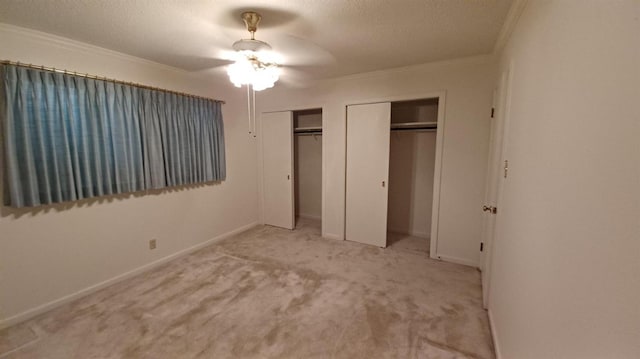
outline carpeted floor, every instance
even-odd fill
[[[388,232],[387,235],[387,244],[388,248],[399,251],[404,251],[409,252],[427,257],[429,256],[430,248],[429,249],[430,244],[429,239],[414,236],[402,233]]]
[[[384,249],[343,241],[321,239],[317,225],[303,221],[296,231],[260,226],[49,312],[31,320],[0,332],[0,358],[307,358],[494,358],[486,312],[481,307],[480,275],[476,269],[427,259],[427,252],[395,243]]]

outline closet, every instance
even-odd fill
[[[418,101],[395,102],[391,104],[391,125],[389,171],[387,230],[387,246],[397,245],[403,248],[427,253],[429,248],[429,240],[431,229],[434,173],[438,108],[437,98]]]
[[[442,113],[439,107],[440,97],[412,100],[347,106],[347,145],[345,239],[383,247],[396,244],[427,254],[430,246],[429,239],[437,230],[437,209],[439,196],[435,195],[439,190],[439,176],[436,172],[439,154],[438,126]]]
[[[261,162],[262,218],[264,224],[290,229],[294,229],[297,222],[320,228],[322,201],[322,109],[310,109],[308,110],[261,113],[260,122]]]
[[[294,111],[293,115],[294,127],[294,186],[296,226],[302,223],[320,228],[322,204],[322,109],[311,109],[313,110]]]

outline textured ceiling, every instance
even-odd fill
[[[227,63],[219,59],[227,57],[233,42],[248,35],[239,16],[244,10],[256,10],[264,16],[255,38],[269,42],[280,55],[290,75],[296,73],[318,79],[482,54],[491,53],[512,0],[224,0],[0,0],[0,21],[65,37],[114,50],[190,71],[204,71]]]

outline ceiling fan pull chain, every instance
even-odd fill
[[[255,139],[256,135],[256,113],[255,108],[256,104],[255,99],[255,91],[253,87],[253,85],[251,85],[252,91],[252,100],[253,112],[252,110],[253,118],[253,136]]]
[[[249,126],[249,133],[251,136],[252,132],[252,123],[251,108],[251,104],[250,89],[248,84],[247,87],[247,103]]]

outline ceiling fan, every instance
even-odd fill
[[[255,34],[262,16],[256,12],[251,11],[247,11],[242,13],[241,17],[245,24],[248,31],[251,35],[249,39],[242,39],[235,42],[232,47],[236,52],[235,63],[228,66],[227,72],[232,83],[237,87],[244,85],[250,86],[255,91],[259,91],[273,87],[278,80],[280,75],[280,71],[279,66],[271,52],[272,48],[268,43],[255,38]]]
[[[295,36],[282,33],[272,37],[279,47],[287,51],[286,57],[273,50],[270,44],[255,37],[262,16],[255,11],[245,11],[240,15],[251,38],[241,39],[233,43],[232,47],[234,51],[227,59],[233,62],[225,68],[231,82],[238,88],[246,84],[249,122],[249,134],[256,138],[255,92],[273,87],[283,74],[292,86],[298,87],[304,84],[306,75],[294,68],[300,66],[314,66],[331,63],[336,60],[330,53],[309,41]]]

